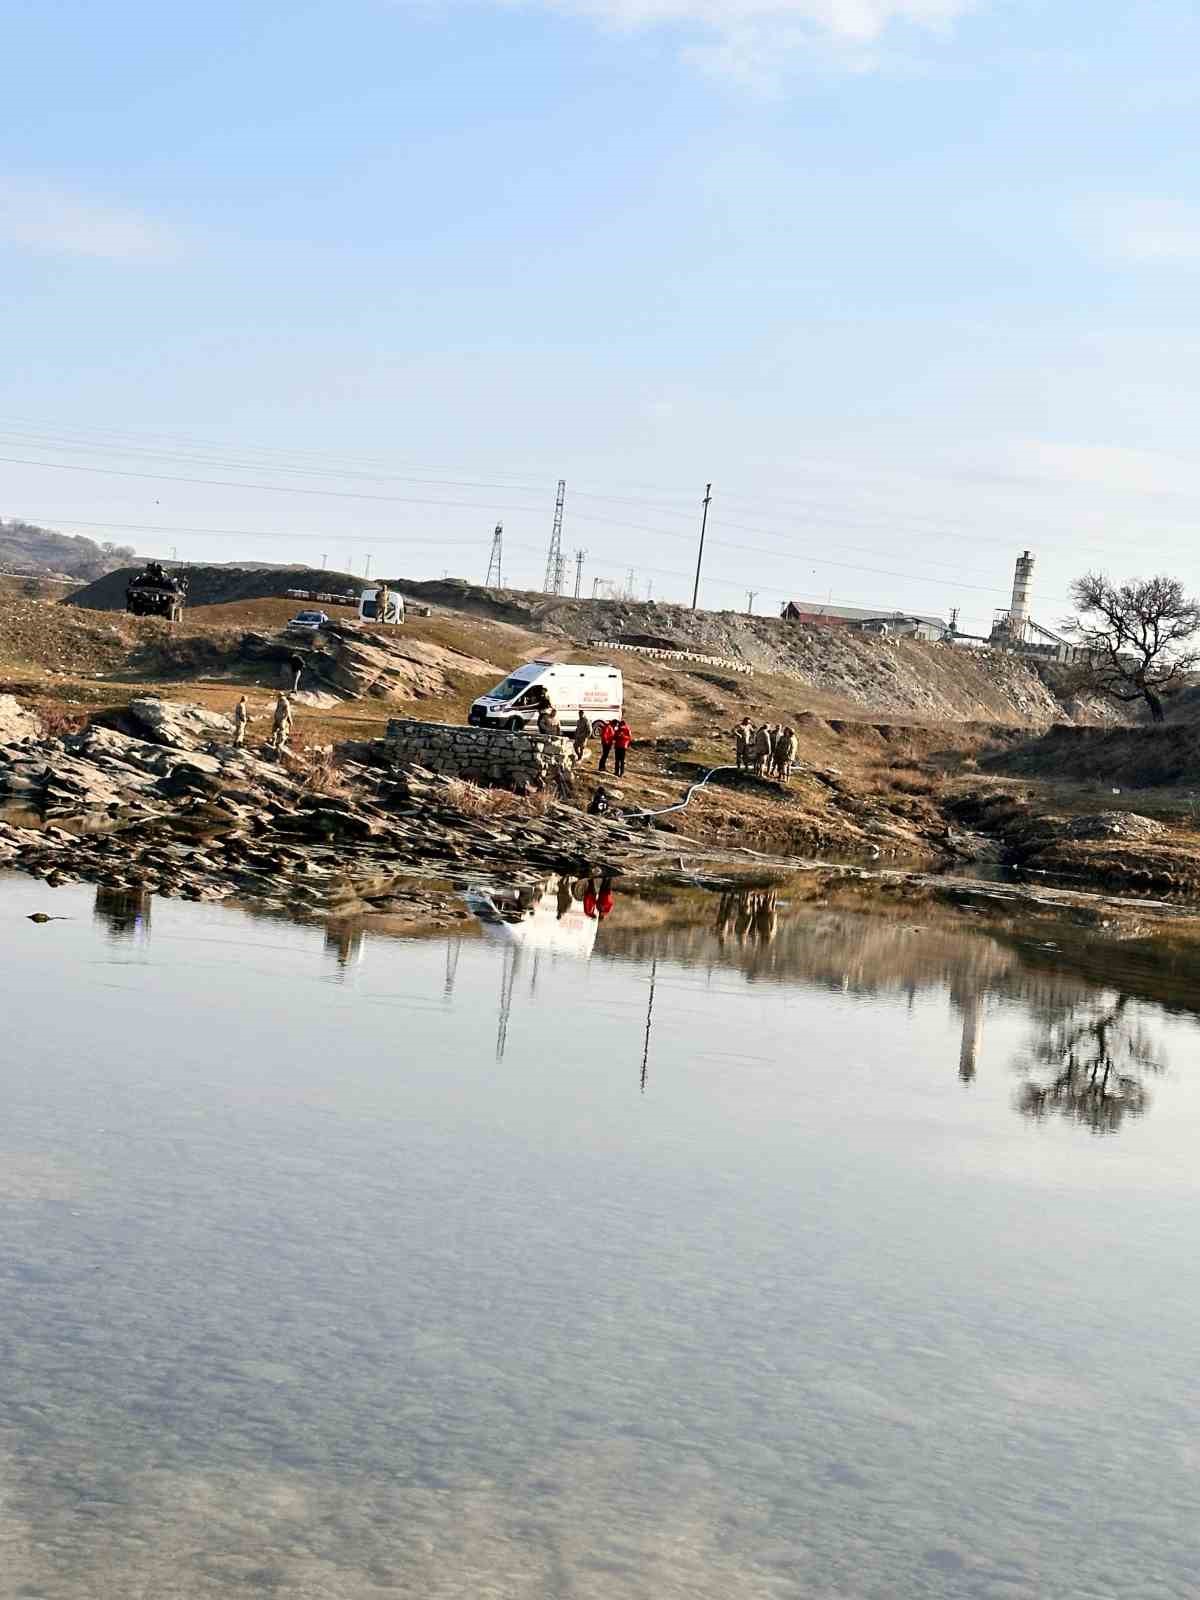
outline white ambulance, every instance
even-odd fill
[[[521,665],[491,691],[475,700],[467,717],[470,725],[502,728],[512,732],[535,731],[543,694],[555,710],[564,735],[574,732],[582,711],[591,723],[620,719],[623,714],[623,682],[621,670],[609,665],[585,665],[536,660]]]

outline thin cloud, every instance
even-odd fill
[[[116,261],[131,261],[161,258],[170,252],[172,240],[165,228],[140,214],[115,207],[75,191],[62,189],[40,181],[0,178],[0,241],[39,253],[77,255]]]
[[[622,32],[673,27],[686,33],[683,58],[708,72],[753,89],[769,89],[777,84],[781,64],[806,54],[855,72],[870,71],[880,65],[891,34],[904,30],[939,34],[976,7],[976,0],[504,0],[512,4],[540,4],[546,9],[587,18]]]
[[[1110,249],[1127,260],[1144,263],[1191,264],[1200,263],[1200,212],[1175,202],[1152,200],[1141,200],[1122,204],[1111,209],[1104,227]]]

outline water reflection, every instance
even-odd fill
[[[335,959],[339,972],[344,973],[361,962],[365,944],[365,929],[359,921],[339,921],[325,924],[324,947]]]
[[[1043,1020],[1027,1054],[1017,1062],[1017,1069],[1028,1076],[1016,1099],[1021,1114],[1040,1120],[1056,1114],[1085,1125],[1098,1134],[1118,1132],[1125,1118],[1141,1116],[1151,1103],[1143,1078],[1165,1071],[1165,1061],[1161,1059],[1147,1030],[1130,1012],[1127,995],[1113,1001],[1099,999],[1074,1006]]]
[[[320,931],[207,905],[159,902],[154,946],[115,975],[91,888],[56,889],[53,928],[29,928],[46,886],[20,878],[0,919],[13,1004],[2,1076],[0,1327],[9,1378],[0,1400],[0,1594],[78,1600],[104,1595],[462,1596],[488,1586],[499,1600],[715,1600],[826,1595],[869,1600],[1035,1600],[1196,1595],[1200,1558],[1194,1351],[1200,1308],[1187,1274],[1200,1098],[1182,956],[1164,1002],[1169,951],[1135,969],[1119,944],[1029,925],[1007,930],[925,908],[856,909],[751,889],[744,900],[619,888],[613,915],[591,918],[574,881],[496,896],[454,939],[377,936],[344,988],[314,980],[363,946]],[[594,923],[586,958],[538,941],[568,915]],[[1133,1122],[1150,1084],[1157,1115]]]
[[[615,901],[611,877],[575,879],[555,874],[538,884],[509,887],[476,886],[464,895],[485,940],[503,947],[495,1051],[496,1061],[504,1060],[516,981],[528,962],[530,1000],[536,997],[539,963],[543,955],[587,960],[593,953],[600,924],[611,914]],[[447,952],[446,994],[452,993],[457,957]]]
[[[924,907],[925,922],[789,900],[779,885],[726,891],[706,901],[703,916],[664,927],[637,914],[608,929],[597,952],[603,956],[634,956],[656,964],[667,958],[699,969],[739,968],[748,981],[803,985],[865,995],[900,993],[912,1003],[923,993],[943,991],[952,1014],[960,1020],[955,1071],[963,1085],[973,1084],[986,1060],[985,1024],[991,1010],[1033,1014],[1039,1034],[1015,1064],[1026,1078],[1016,1109],[1034,1120],[1058,1114],[1098,1132],[1117,1132],[1127,1118],[1142,1115],[1151,1103],[1143,1078],[1164,1068],[1155,1044],[1135,1015],[1136,1003],[1093,975],[1097,946],[1081,933],[1076,957],[1063,929],[1054,945],[1006,931],[966,930],[961,919]],[[643,1055],[643,1088],[650,1038],[648,1028]]]
[[[94,920],[103,926],[112,940],[135,940],[148,943],[151,932],[152,895],[148,891],[97,887],[95,893]]]
[[[730,891],[720,894],[716,918],[717,934],[722,943],[732,940],[744,945],[749,942],[767,946],[774,941],[778,928],[778,891],[774,886],[760,889]]]

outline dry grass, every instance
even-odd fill
[[[283,767],[308,792],[326,796],[347,797],[352,793],[331,746],[311,743],[302,732],[295,730],[290,747],[283,756]]]
[[[543,816],[553,802],[553,797],[544,790],[522,795],[501,788],[486,788],[462,779],[447,779],[444,790],[447,802],[463,815],[478,818],[502,818]]]
[[[914,767],[897,768],[894,764],[888,771],[886,787],[901,794],[917,797],[926,797],[939,794],[945,788],[946,778],[945,773],[937,770],[924,770]]]
[[[61,738],[82,732],[88,721],[88,714],[84,712],[70,712],[62,705],[51,701],[44,700],[29,703],[29,709],[35,713],[41,722],[47,736],[51,738]]]

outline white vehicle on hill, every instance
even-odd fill
[[[360,620],[377,624],[399,625],[405,622],[405,598],[398,591],[385,587],[381,589],[374,588],[362,590],[357,609]]]
[[[583,712],[591,723],[619,719],[623,714],[623,680],[621,671],[610,664],[590,665],[534,660],[515,669],[506,679],[471,705],[468,720],[471,725],[496,727],[516,732],[535,731],[543,698],[555,709],[563,734],[573,733]]]

